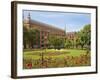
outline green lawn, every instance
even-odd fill
[[[86,51],[84,50],[68,49],[63,49],[59,50],[51,49],[48,49],[44,50],[29,50],[31,51],[27,50],[29,51],[24,51],[24,56],[23,54],[24,58],[31,59],[29,58],[36,59],[40,58],[40,54],[43,53],[44,53],[44,56],[47,57],[49,56],[54,57],[58,57],[59,59],[59,57],[72,56],[80,56],[82,54],[86,54]]]

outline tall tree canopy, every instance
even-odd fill
[[[52,46],[56,49],[60,49],[64,47],[65,40],[62,38],[55,36],[49,36],[49,42],[50,46]]]
[[[91,25],[89,24],[87,25],[85,25],[83,29],[79,32],[79,42],[82,48],[85,46],[89,48],[90,48],[91,40]]]
[[[39,38],[40,34],[39,31],[35,29],[31,28],[27,29],[26,27],[23,27],[23,38],[24,48],[26,48],[27,43],[29,46],[29,48],[33,48],[33,45],[36,45],[38,43],[39,45],[39,40],[40,36]]]

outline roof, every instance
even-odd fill
[[[38,25],[44,27],[46,27],[52,29],[61,31],[66,32],[64,30],[52,25],[50,25],[46,23],[41,22],[34,20],[30,20],[30,23],[33,24]],[[29,20],[24,20],[24,23],[28,24],[29,22]]]

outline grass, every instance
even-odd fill
[[[24,58],[30,59],[31,58],[35,59],[39,59],[42,52],[43,54],[44,52],[44,56],[49,57],[47,56],[55,57],[59,58],[59,57],[72,56],[78,56],[82,54],[85,54],[87,52],[85,50],[81,50],[71,49],[63,49],[59,50],[51,49],[48,49],[44,50],[29,50],[31,51],[27,50],[29,51],[24,51],[24,56],[23,54]]]
[[[27,69],[27,66],[24,64],[31,63],[32,63],[32,67],[30,68],[39,68],[43,67],[42,68],[45,66],[42,65],[48,65],[46,66],[45,67],[62,67],[66,66],[64,67],[69,66],[79,66],[86,65],[90,65],[90,54],[87,55],[86,52],[86,50],[72,49],[63,49],[59,50],[51,49],[46,49],[40,50],[42,49],[37,49],[35,50],[24,50],[23,57],[24,63],[23,65],[24,69]],[[42,61],[41,61],[43,56],[43,58],[45,59]],[[42,57],[41,54],[43,55]]]

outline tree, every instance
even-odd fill
[[[83,29],[79,32],[78,37],[79,35],[79,43],[81,46],[82,48],[82,50],[84,46],[88,48],[90,48],[91,38],[91,25],[89,24],[87,25],[85,25]]]
[[[28,34],[28,30],[24,25],[23,30],[23,45],[26,50],[27,46],[27,45],[29,41],[28,38],[29,32]]]
[[[24,48],[27,48],[26,46],[26,45],[30,46],[28,48],[32,48],[34,47],[35,44],[36,46],[37,42],[39,45],[40,34],[38,30],[31,28],[27,29],[26,27],[23,27],[23,38]]]
[[[65,47],[67,48],[71,48],[72,44],[72,41],[68,39],[67,39],[65,43]]]
[[[77,49],[80,44],[80,42],[79,38],[76,38],[74,44],[76,47]],[[78,35],[78,34],[77,33],[77,35]]]
[[[54,49],[59,49],[64,48],[64,43],[65,43],[64,39],[56,36],[49,36],[49,43],[51,47],[52,45]]]
[[[35,46],[38,42],[39,44],[39,38],[40,34],[39,36],[39,31],[35,29],[31,28],[30,30],[29,28],[29,39],[28,37],[29,40],[30,48],[34,48],[34,44]]]

